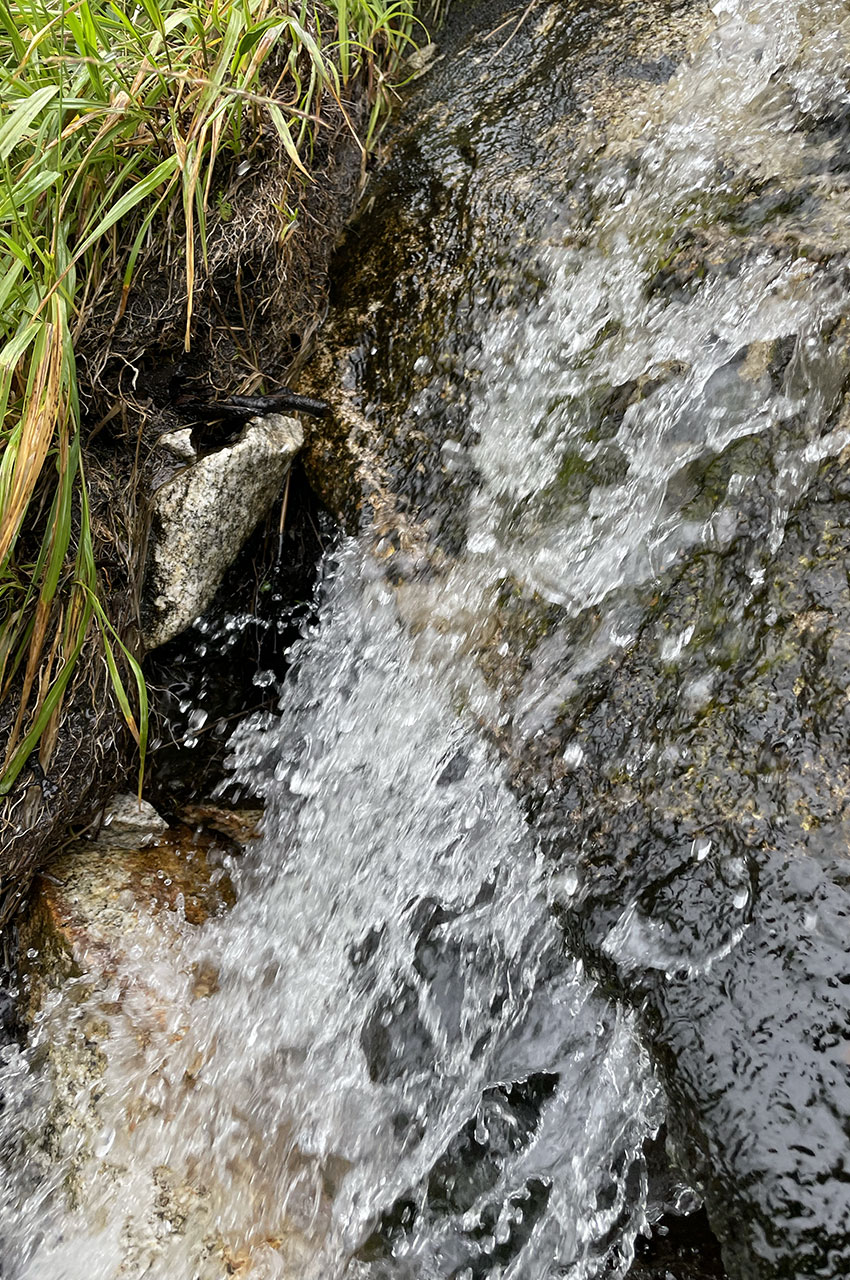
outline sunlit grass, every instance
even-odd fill
[[[223,153],[245,154],[271,125],[293,170],[306,172],[323,105],[333,98],[344,113],[345,86],[362,74],[368,79],[372,109],[362,146],[373,138],[414,28],[411,0],[337,0],[289,5],[266,0],[75,0],[0,0],[0,596],[0,701],[15,706],[0,772],[0,795],[7,793],[35,748],[46,767],[55,739],[63,696],[92,626],[99,627],[113,689],[144,759],[148,711],[141,672],[107,620],[95,562],[85,485],[75,353],[95,298],[112,297],[121,317],[141,255],[153,238],[176,234],[182,237],[186,278],[185,344],[190,346],[197,273],[203,270],[214,170]],[[120,669],[131,671],[133,690],[125,688]]]

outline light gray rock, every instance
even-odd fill
[[[148,802],[128,793],[118,793],[108,802],[95,842],[113,849],[145,848],[168,829],[168,824]]]
[[[197,452],[192,442],[192,429],[188,427],[163,434],[159,439],[159,445],[166,449],[176,457],[187,462],[194,462],[197,457]]]
[[[250,420],[235,444],[204,457],[169,480],[154,494],[145,586],[142,599],[142,636],[147,649],[157,647],[180,633],[208,607],[225,573],[260,520],[264,517],[280,489],[292,460],[303,444],[303,429],[297,421],[276,414]]]

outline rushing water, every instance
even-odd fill
[[[395,1258],[352,1264],[351,1275],[482,1275],[521,1252],[523,1275],[550,1275],[553,1259],[578,1277],[614,1227],[641,1223],[641,1142],[658,1119],[653,1080],[628,1016],[600,999],[565,950],[550,910],[551,891],[535,843],[486,748],[469,731],[398,623],[391,593],[352,544],[332,567],[317,630],[302,643],[298,667],[272,725],[246,725],[237,739],[235,773],[268,797],[264,847],[240,873],[237,907],[196,936],[189,927],[152,975],[132,1017],[115,1013],[109,1067],[86,1086],[97,1094],[92,1184],[74,1218],[50,1181],[29,1200],[6,1242],[7,1257],[33,1257],[13,1274],[77,1277],[84,1257],[89,1275],[112,1276],[123,1246],[143,1250],[162,1199],[161,1169],[203,1202],[171,1240],[157,1240],[153,1276],[194,1275],[199,1256],[219,1237],[256,1255],[257,1275],[291,1274],[293,1249],[302,1275],[340,1275],[380,1218],[405,1199],[413,1226]],[[92,1007],[56,1013],[39,1035],[83,1036]],[[198,965],[215,966],[218,990],[192,1006],[190,1027],[180,1026]],[[99,995],[98,1008],[127,980],[133,958]],[[150,1005],[180,1011],[155,1028]],[[129,1102],[138,1113],[129,1139],[123,1113]],[[137,1059],[140,1015],[147,1032],[141,1063]],[[82,1135],[74,1134],[66,1157],[75,1160]],[[200,1274],[221,1274],[214,1258]],[[282,1252],[261,1242],[284,1237]],[[93,1210],[105,1201],[105,1223]]]
[[[439,425],[447,504],[463,512],[462,548],[432,572],[389,578],[370,538],[346,541],[325,564],[317,620],[297,643],[276,716],[244,723],[233,739],[232,781],[266,798],[263,841],[233,868],[237,906],[201,928],[141,926],[115,969],[73,979],[47,1005],[25,1050],[8,1050],[4,1076],[2,1274],[10,1280],[251,1275],[372,1280],[524,1280],[624,1275],[652,1206],[642,1148],[663,1120],[663,1100],[633,1015],[602,992],[567,948],[561,921],[581,880],[566,826],[557,863],[544,853],[495,744],[532,741],[605,658],[632,645],[641,623],[639,593],[688,553],[728,549],[756,505],[763,542],[747,563],[754,587],[819,463],[848,443],[838,412],[843,376],[845,285],[835,265],[850,228],[835,135],[812,122],[846,111],[847,5],[718,0],[688,59],[634,102],[601,145],[592,112],[573,120],[567,174],[593,207],[582,227],[554,200],[540,222],[532,291],[484,291],[444,340],[474,366],[462,429]],[[541,636],[514,682],[512,705],[480,659],[488,648],[507,661],[510,648],[490,627],[504,584],[584,625]],[[625,902],[603,950],[626,967],[679,970],[683,963]],[[402,416],[427,434],[441,353],[420,351]],[[751,895],[726,867],[728,927],[720,945],[687,957],[697,973],[739,944]],[[736,224],[743,242],[732,267],[711,236]],[[499,170],[502,136],[484,129],[480,162]],[[664,660],[674,668],[693,634],[667,635]],[[732,460],[713,487],[701,483],[713,458]],[[379,379],[383,350],[375,346],[364,379]],[[505,193],[484,183],[471,199],[484,203]],[[562,773],[580,763],[581,747],[566,747]],[[199,995],[197,974],[216,974]]]

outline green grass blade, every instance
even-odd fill
[[[76,257],[82,257],[102,236],[139,205],[161,185],[173,178],[179,167],[177,155],[172,155],[164,160],[149,174],[138,182],[124,194],[86,237],[76,253]]]
[[[48,85],[23,99],[0,128],[0,161],[6,162],[14,150],[26,135],[35,119],[45,106],[55,98],[59,92],[59,85]]]

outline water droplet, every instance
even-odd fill
[[[569,898],[575,895],[579,885],[579,877],[576,868],[569,868],[560,875],[554,878],[552,882],[552,888],[557,898]]]
[[[114,1128],[101,1131],[93,1145],[93,1153],[97,1159],[102,1159],[106,1157],[114,1143],[116,1134]]]
[[[703,862],[710,854],[712,847],[712,840],[706,837],[701,837],[694,840],[692,848],[695,859],[699,862]]]

